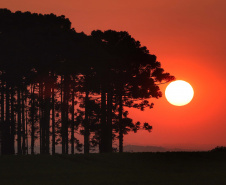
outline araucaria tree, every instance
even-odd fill
[[[0,120],[1,154],[53,154],[57,152],[56,145],[60,145],[62,154],[75,153],[75,149],[81,152],[84,147],[84,153],[88,153],[99,145],[99,151],[103,153],[113,151],[113,142],[119,141],[119,152],[123,152],[123,137],[130,131],[136,132],[140,129],[151,131],[152,127],[147,123],[134,122],[128,115],[127,107],[132,107],[142,110],[148,107],[152,108],[153,104],[149,102],[150,98],[158,98],[162,96],[158,84],[162,82],[174,81],[174,77],[164,71],[160,64],[153,55],[127,32],[120,32],[109,30],[103,32],[99,30],[93,31],[89,37],[83,33],[77,33],[71,26],[71,22],[64,16],[33,14],[29,12],[23,13],[19,11],[14,13],[6,9],[0,9],[0,93]]]

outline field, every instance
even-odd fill
[[[226,153],[216,152],[167,152],[165,153],[130,153],[96,154],[82,155],[84,154],[47,156],[43,155],[13,156],[0,156],[0,184],[3,185],[84,185],[148,185],[220,185],[226,184]]]

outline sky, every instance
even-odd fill
[[[179,80],[184,80],[188,82],[193,86],[194,92],[194,99],[188,104],[181,107],[174,106],[168,103],[165,97],[164,92],[167,85],[161,85],[160,87],[163,93],[163,97],[159,99],[149,99],[155,104],[153,109],[143,111],[143,112],[133,109],[129,109],[130,116],[134,121],[149,122],[153,127],[152,132],[143,131],[125,136],[124,140],[124,144],[148,145],[185,148],[198,150],[209,149],[218,146],[226,146],[226,114],[225,110],[226,98],[226,88],[225,84],[226,80],[226,53],[225,49],[226,37],[226,0],[125,0],[47,0],[1,0],[0,8],[6,8],[12,11],[29,11],[33,13],[64,15],[72,21],[72,26],[78,32],[83,32],[89,35],[91,31],[96,29],[105,30],[111,29],[119,31],[128,31],[135,39],[140,41],[142,45],[147,46],[151,54],[155,54],[165,70],[173,75]]]

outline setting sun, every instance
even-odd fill
[[[165,91],[165,94],[167,101],[173,105],[178,106],[182,106],[188,104],[192,99],[194,95],[194,91],[192,87],[188,82],[181,80],[176,80],[178,81],[171,82],[167,87]]]

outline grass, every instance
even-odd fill
[[[130,153],[94,154],[85,155],[81,154],[71,155],[62,155],[50,156],[46,155],[10,156],[0,156],[0,184],[3,185],[134,185],[150,185],[148,184],[157,185],[220,185],[226,184],[226,153],[208,152],[169,152],[165,153]]]

